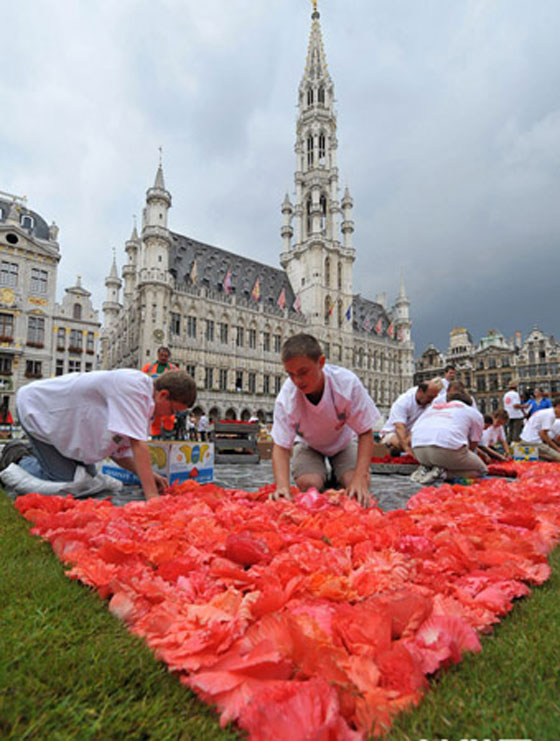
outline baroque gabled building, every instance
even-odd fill
[[[385,299],[373,301],[353,292],[353,269],[356,253],[353,242],[352,198],[347,187],[341,200],[337,159],[337,118],[334,107],[334,86],[327,68],[318,12],[314,6],[304,74],[299,86],[295,152],[296,156],[293,202],[287,193],[281,205],[282,214],[280,268],[273,267],[173,232],[167,222],[173,198],[165,186],[162,164],[158,167],[153,187],[147,190],[140,234],[135,227],[125,246],[126,262],[119,277],[115,258],[106,281],[102,350],[103,367],[137,367],[154,358],[158,345],[170,346],[173,361],[192,372],[199,388],[198,405],[212,417],[248,418],[253,412],[268,420],[284,376],[279,354],[284,339],[303,330],[318,336],[329,362],[350,367],[358,374],[380,408],[386,412],[395,398],[412,384],[413,366],[410,307],[402,278],[396,302],[389,308]]]
[[[96,368],[98,335],[100,324],[97,313],[91,305],[90,294],[80,285],[66,289],[66,295],[61,304],[56,303],[58,265],[61,258],[57,224],[48,225],[42,216],[27,207],[26,198],[0,192],[0,406],[6,404],[15,418],[15,394],[21,386],[35,379],[44,378],[74,370],[92,370]],[[82,349],[90,356],[82,363]],[[74,347],[68,346],[72,338]]]
[[[490,330],[476,345],[465,328],[456,328],[450,332],[450,344],[446,354],[439,352],[433,345],[429,345],[416,362],[415,382],[417,383],[442,374],[446,363],[454,365],[456,369],[456,377],[464,383],[475,397],[479,410],[485,414],[490,414],[503,406],[503,396],[512,380],[517,380],[520,393],[532,394],[537,386],[552,395],[560,392],[560,345],[553,336],[547,336],[536,326],[523,341],[521,332],[516,332],[514,337],[508,339],[498,330]]]

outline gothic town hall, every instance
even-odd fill
[[[126,260],[119,277],[115,258],[105,284],[108,292],[103,307],[102,368],[138,367],[155,357],[158,345],[168,345],[173,361],[194,375],[199,390],[196,404],[212,418],[246,419],[255,412],[263,421],[271,418],[275,398],[285,377],[279,355],[281,345],[288,336],[304,331],[315,335],[321,342],[328,362],[354,369],[380,409],[386,413],[397,396],[412,385],[413,367],[410,308],[402,277],[399,294],[392,307],[382,298],[374,301],[353,293],[353,201],[347,187],[340,200],[337,160],[337,121],[334,109],[334,85],[327,68],[318,11],[312,13],[310,37],[304,72],[298,91],[294,202],[286,195],[281,205],[280,267],[269,266],[174,232],[168,225],[172,196],[165,186],[163,168],[159,165],[153,186],[147,190],[140,234],[135,226],[125,246]]]

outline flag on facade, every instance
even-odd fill
[[[286,297],[285,290],[283,287],[282,290],[277,301],[277,304],[281,310],[284,310],[286,303]]]
[[[334,309],[334,305],[332,302],[329,307],[328,314],[330,317],[333,313]]]
[[[255,301],[258,302],[260,298],[261,294],[259,279],[257,276],[252,291],[252,296]]]
[[[192,284],[196,286],[197,280],[197,263],[196,258],[193,262],[190,273],[190,279]]]
[[[383,330],[383,321],[381,316],[380,316],[374,328],[377,334],[381,334]]]
[[[352,305],[351,303],[345,313],[345,317],[347,321],[351,321],[352,315]]]
[[[394,325],[392,321],[387,329],[387,333],[388,335],[392,340],[394,337]]]
[[[362,325],[365,330],[368,331],[371,329],[371,323],[369,317],[368,318],[367,316]]]
[[[224,291],[228,294],[230,294],[232,290],[232,282],[231,271],[228,269],[225,277],[223,283],[223,287]]]
[[[301,313],[301,305],[300,294],[298,294],[294,302],[293,307],[296,312]]]

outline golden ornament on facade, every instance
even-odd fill
[[[15,301],[15,295],[14,291],[10,288],[3,288],[0,292],[0,302],[9,305],[13,305]]]

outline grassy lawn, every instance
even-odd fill
[[[80,584],[64,577],[64,570],[49,545],[28,534],[29,524],[19,515],[5,495],[0,492],[0,557],[3,571],[0,586],[0,739],[175,739],[240,739],[234,731],[220,729],[215,714],[200,702],[153,658],[151,652],[108,612],[106,604]],[[553,577],[516,606],[514,612],[483,641],[483,653],[467,657],[460,665],[436,678],[423,703],[410,714],[398,717],[388,738],[392,741],[483,739],[524,738],[536,741],[556,741],[560,735],[560,548],[553,555]]]

